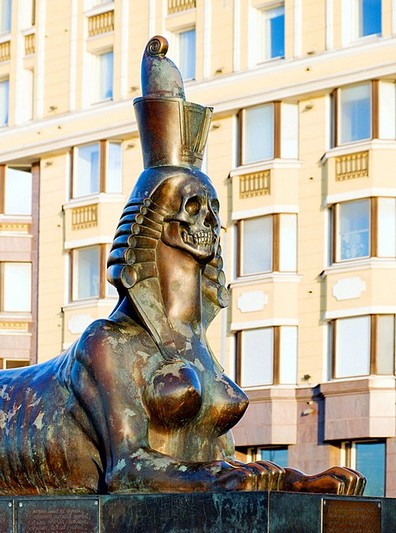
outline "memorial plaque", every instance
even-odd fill
[[[12,532],[13,524],[13,506],[12,502],[8,499],[4,499],[0,501],[0,533],[7,533]]]
[[[323,499],[323,533],[341,533],[345,532],[354,533],[381,533],[381,501],[344,500],[338,499]]]
[[[16,504],[17,524],[17,533],[60,533],[64,532],[71,533],[99,533],[99,500],[95,498],[63,498],[43,498],[19,499]]]

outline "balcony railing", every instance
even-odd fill
[[[91,37],[101,34],[114,31],[114,11],[112,10],[88,17],[88,36]]]
[[[30,55],[35,53],[35,35],[34,33],[30,33],[26,35],[25,36],[25,40],[24,44],[25,48],[25,55]]]
[[[2,62],[9,61],[11,56],[10,52],[11,46],[11,42],[9,41],[4,42],[0,43],[0,62]]]
[[[267,195],[270,194],[270,184],[271,172],[269,169],[263,171],[246,174],[239,177],[239,184],[240,198],[242,199],[251,197]]]
[[[183,11],[197,7],[196,6],[196,0],[168,0],[168,13],[171,14]]]
[[[84,229],[97,226],[98,224],[98,204],[88,205],[89,206],[77,207],[72,209],[72,229],[75,230]]]
[[[0,222],[0,233],[30,233],[31,229],[31,227],[29,223],[17,222]]]
[[[25,321],[16,321],[4,320],[0,320],[0,331],[7,332],[7,331],[14,332],[28,332],[29,328],[29,323]]]
[[[336,181],[341,181],[358,178],[364,177],[368,177],[369,153],[368,151],[364,151],[351,154],[344,155],[336,158]]]

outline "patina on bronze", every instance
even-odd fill
[[[228,304],[219,241],[220,224],[218,199],[209,178],[200,171],[212,110],[186,101],[181,76],[174,64],[166,58],[167,42],[163,37],[153,37],[146,46],[142,66],[143,97],[134,102],[142,142],[145,167],[122,214],[108,261],[108,276],[119,292],[119,301],[110,318],[93,322],[77,342],[57,358],[45,363],[27,368],[0,372],[0,494],[171,492],[279,489],[361,494],[365,480],[359,473],[336,467],[314,477],[267,462],[243,464],[235,461],[231,429],[242,416],[248,405],[247,396],[224,372],[211,351],[206,338],[207,328],[220,309]]]

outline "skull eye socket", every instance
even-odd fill
[[[196,215],[199,213],[200,209],[200,202],[198,197],[196,196],[195,196],[188,199],[185,205],[186,212],[190,215]]]
[[[220,209],[219,202],[217,199],[213,199],[211,202],[211,206],[212,210],[215,214],[218,214]]]

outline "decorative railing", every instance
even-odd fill
[[[83,229],[98,226],[98,204],[88,205],[89,206],[77,207],[72,209],[72,229],[75,230]]]
[[[168,0],[168,13],[171,14],[186,10],[191,9],[196,7],[196,0]]]
[[[270,186],[271,172],[269,169],[263,171],[246,174],[239,177],[239,190],[241,199],[258,196],[261,196],[270,194]]]
[[[28,332],[29,328],[29,323],[25,321],[18,321],[0,320],[0,331],[13,331]]]
[[[105,33],[114,31],[114,11],[112,10],[88,17],[88,36],[90,37]]]
[[[29,233],[30,231],[30,224],[28,223],[14,222],[0,222],[0,232],[15,233]]]
[[[7,41],[0,43],[0,62],[2,62],[10,60],[11,55],[10,50],[11,52],[11,43],[10,41]]]
[[[341,181],[358,178],[364,177],[368,177],[369,153],[368,151],[364,151],[351,154],[344,155],[336,158],[336,172],[335,177],[336,181]]]
[[[24,46],[25,48],[25,55],[30,55],[35,53],[35,33],[30,33],[26,35],[25,36]]]

